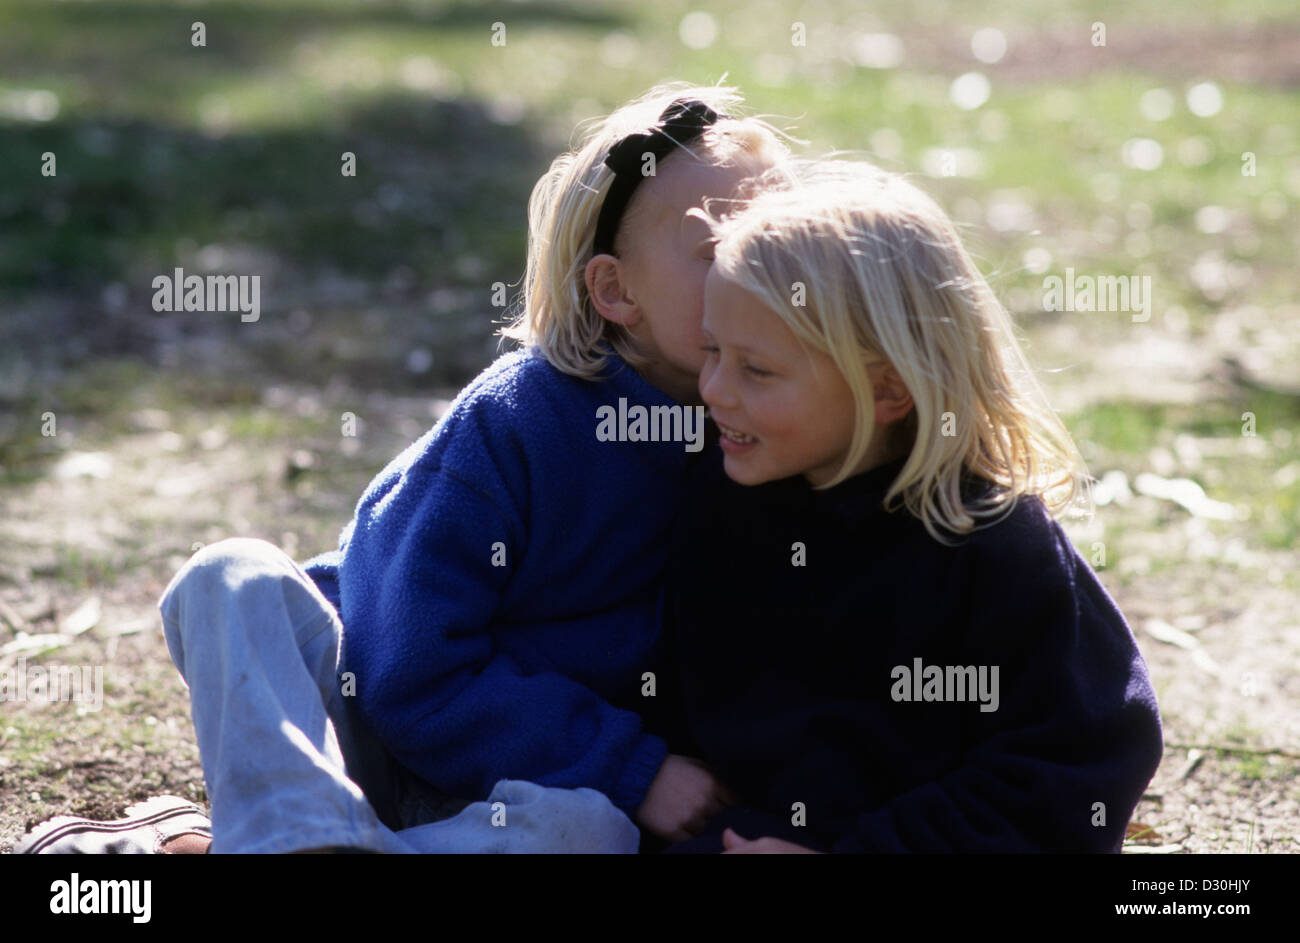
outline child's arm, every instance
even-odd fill
[[[511,521],[485,492],[440,469],[416,466],[363,499],[340,571],[347,670],[354,673],[361,709],[377,734],[403,764],[439,788],[467,798],[486,796],[501,777],[566,788],[591,787],[605,793],[620,808],[629,812],[642,802],[668,751],[663,740],[643,732],[638,714],[615,708],[586,687],[557,672],[522,666],[516,658],[497,649],[493,622],[511,567],[493,566],[494,544],[501,543],[507,562],[521,559],[525,549],[519,521]]]

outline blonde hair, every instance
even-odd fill
[[[1071,437],[1052,409],[1018,345],[1010,318],[964,248],[952,222],[934,201],[901,176],[861,162],[792,162],[775,169],[744,210],[726,219],[709,218],[718,241],[714,263],[722,275],[752,293],[778,314],[801,342],[831,356],[853,394],[856,410],[854,431],[843,467],[823,488],[844,481],[865,457],[874,429],[874,399],[866,362],[881,358],[893,364],[914,400],[913,410],[893,428],[911,439],[908,458],[885,496],[886,508],[902,504],[922,521],[934,539],[947,543],[943,531],[964,535],[1009,513],[1021,495],[1039,495],[1054,516],[1090,502],[1087,472]],[[995,484],[984,497],[963,499],[962,478],[968,472]],[[797,304],[796,283],[803,284],[806,304]]]
[[[775,162],[789,155],[781,132],[760,118],[739,116],[742,99],[735,88],[674,82],[658,85],[641,97],[581,130],[581,141],[575,148],[556,158],[534,187],[528,204],[529,230],[526,270],[516,318],[499,332],[501,336],[537,349],[557,370],[590,380],[602,374],[609,355],[601,349],[605,343],[634,368],[650,363],[625,328],[603,318],[592,305],[585,283],[585,268],[592,255],[592,245],[598,213],[615,175],[603,162],[611,147],[628,135],[653,128],[666,107],[679,98],[698,99],[732,120],[720,120],[692,144],[675,149],[722,167],[747,157]],[[635,193],[624,218],[633,217],[637,202]]]

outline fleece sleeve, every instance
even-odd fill
[[[1162,755],[1162,735],[1156,702],[1145,664],[1121,615],[1059,528],[1054,525],[1011,530],[1009,542],[1018,548],[985,568],[975,568],[968,664],[999,664],[999,709],[971,716],[971,746],[956,769],[933,781],[922,783],[865,813],[832,847],[837,852],[1005,853],[1010,852],[1119,852],[1126,824]]]
[[[605,793],[615,805],[630,815],[642,801],[667,752],[664,740],[643,731],[639,714],[613,706],[583,685],[545,667],[544,655],[525,665],[494,645],[494,619],[511,567],[494,566],[494,559],[520,560],[526,552],[545,554],[545,548],[525,548],[523,525],[482,486],[441,468],[426,468],[418,461],[371,489],[361,503],[340,571],[346,667],[355,675],[360,708],[371,727],[401,763],[440,789],[463,798],[485,798],[500,778],[518,779],[561,788],[589,787]]]

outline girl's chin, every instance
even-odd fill
[[[759,485],[772,480],[772,476],[764,474],[750,467],[744,462],[727,455],[724,459],[724,470],[728,477],[738,484],[749,486]]]

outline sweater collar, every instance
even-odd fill
[[[862,521],[885,512],[883,507],[885,496],[908,459],[904,456],[853,476],[829,489],[815,489],[800,476],[801,481],[807,491],[809,506],[814,513],[855,521]]]
[[[774,509],[780,508],[797,517],[814,517],[856,522],[864,521],[884,512],[883,502],[886,494],[906,462],[905,456],[857,474],[829,489],[816,489],[800,474],[759,486],[764,502]]]
[[[906,455],[854,476],[829,489],[816,490],[801,476],[784,480],[796,507],[804,513],[849,522],[860,523],[881,515],[896,513],[911,514],[898,506],[887,512],[884,506],[885,497],[900,474],[908,459]],[[964,501],[977,501],[988,496],[998,486],[966,470],[962,475],[960,489]]]

